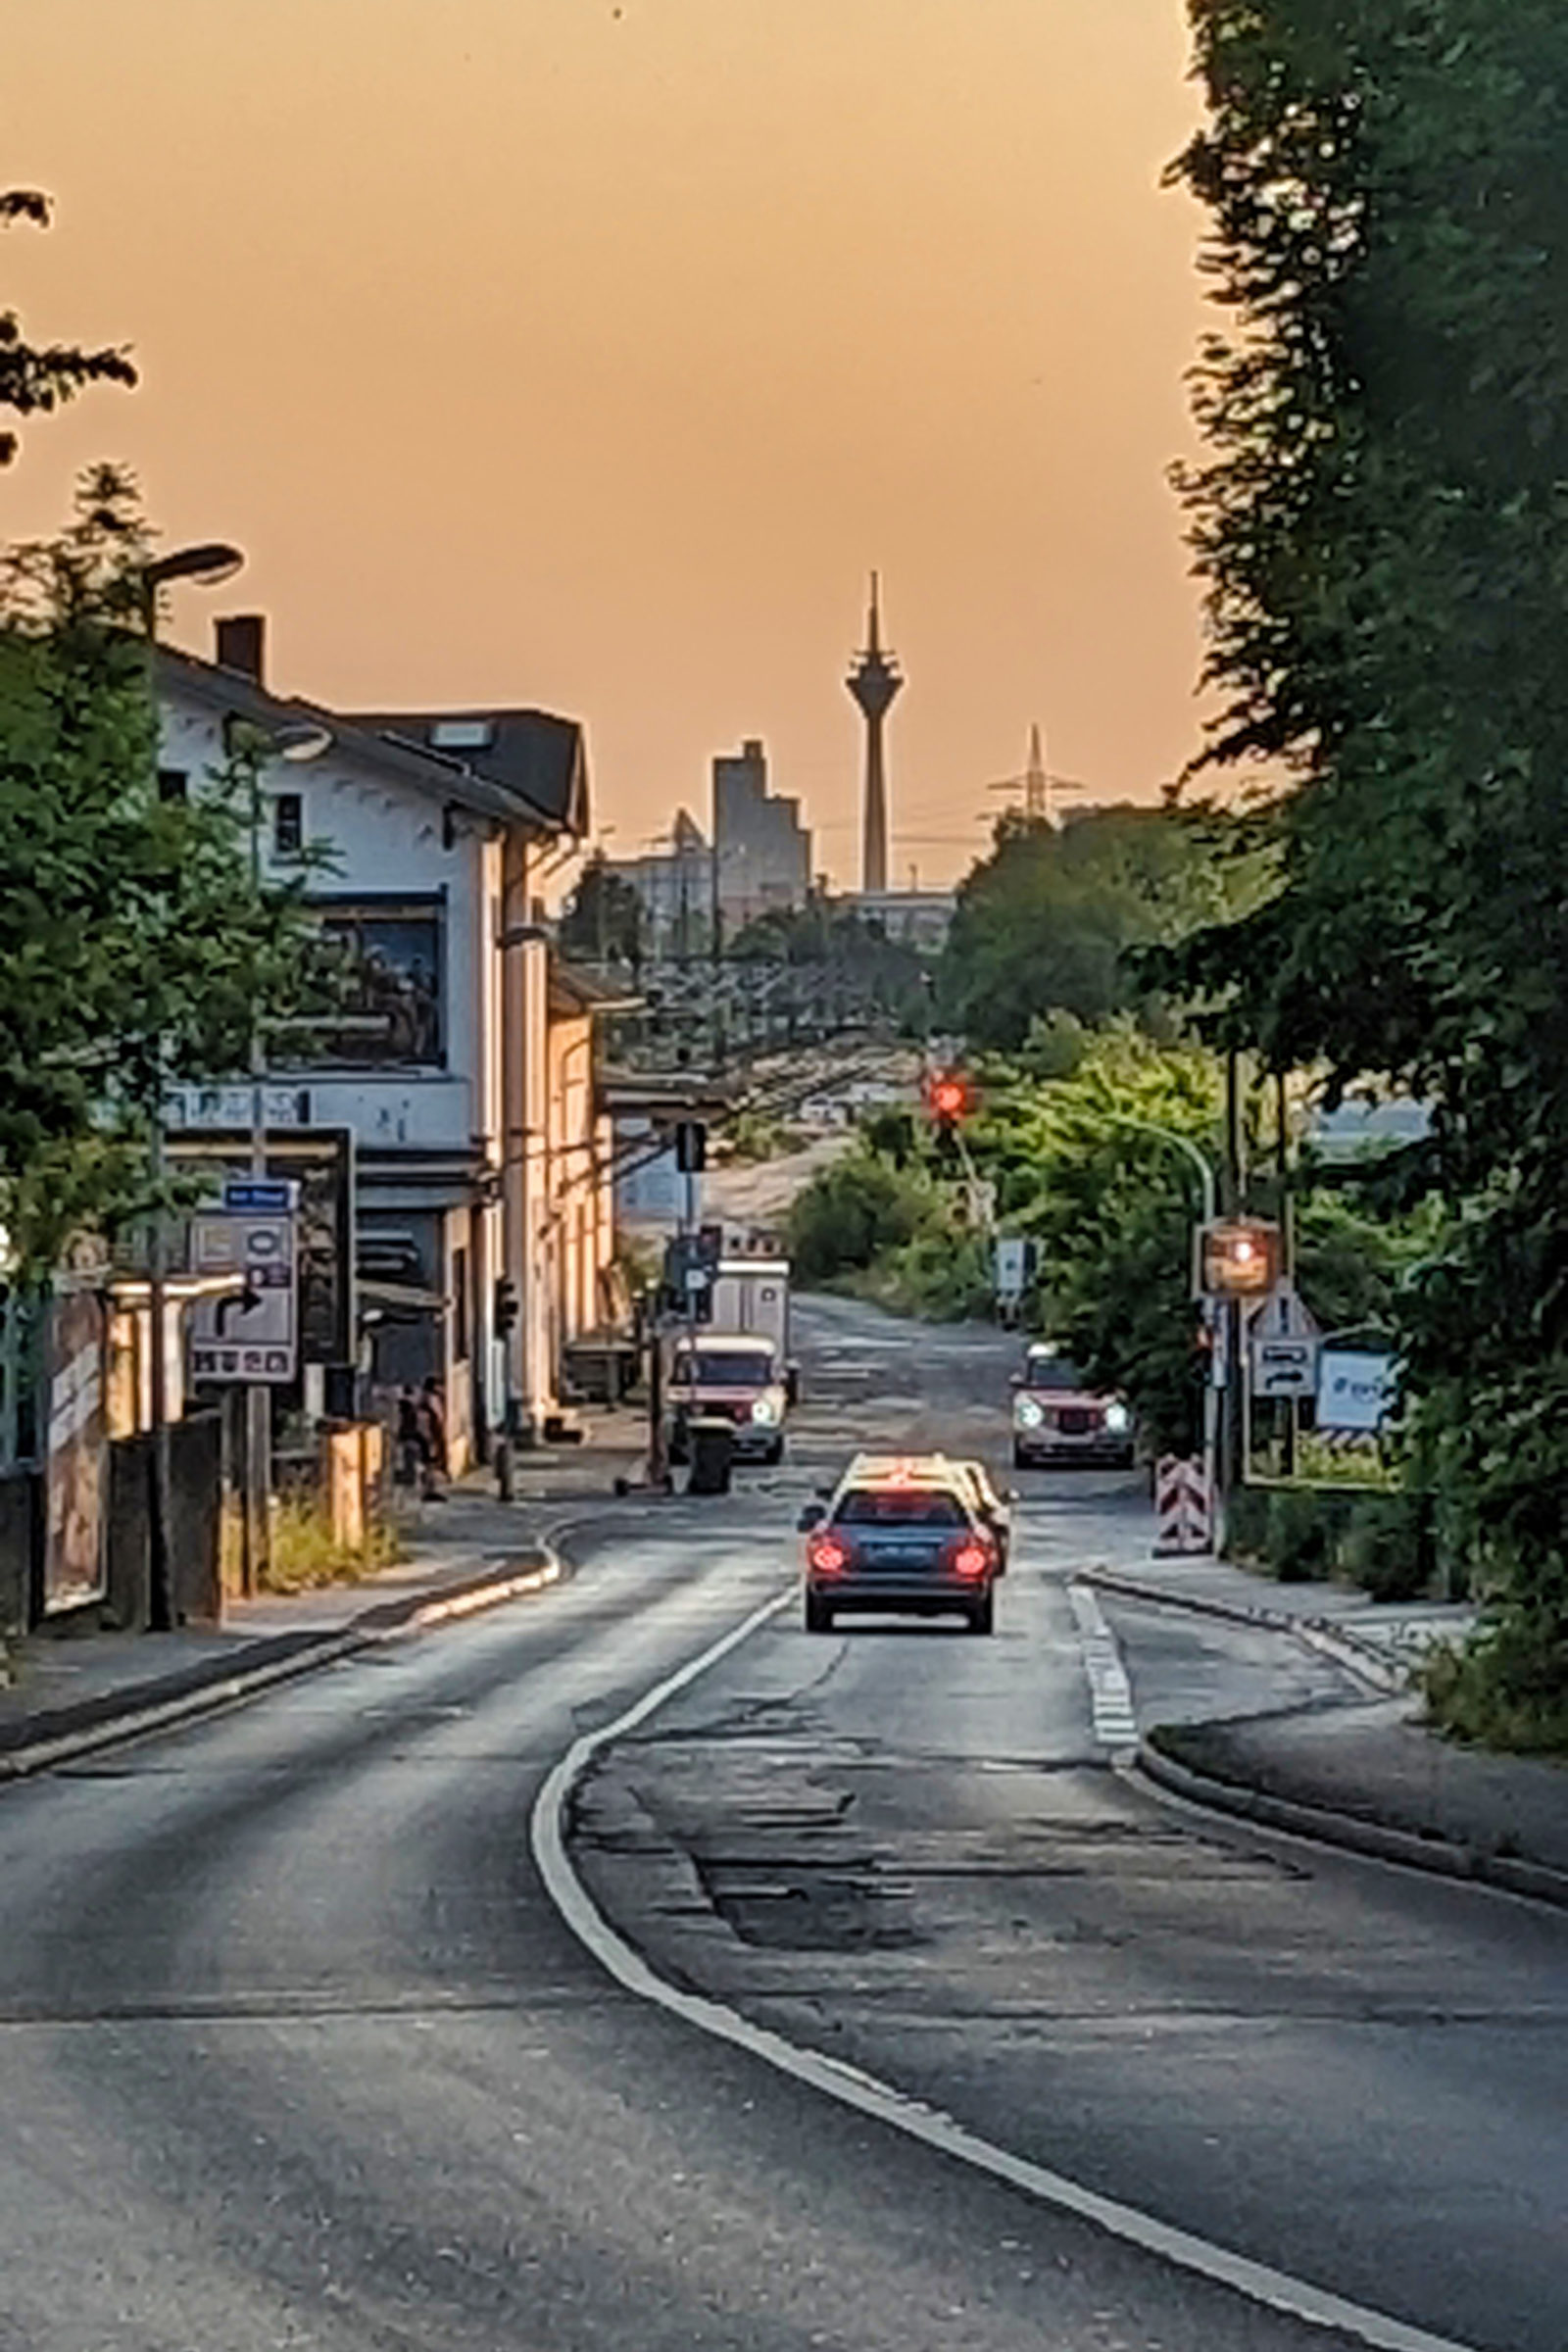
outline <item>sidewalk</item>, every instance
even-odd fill
[[[549,1539],[566,1523],[593,1515],[600,1503],[612,1510],[612,1478],[638,1461],[635,1416],[606,1412],[586,1424],[583,1445],[517,1456],[514,1500],[500,1502],[491,1473],[473,1474],[439,1499],[417,1504],[405,1560],[368,1578],[229,1602],[221,1628],[185,1628],[167,1634],[33,1634],[10,1648],[11,1684],[0,1687],[0,1782],[122,1736],[127,1716],[170,1723],[365,1647],[414,1624],[434,1622],[552,1582],[562,1571]]]
[[[1153,1728],[1142,1743],[1140,1767],[1172,1792],[1264,1823],[1447,1876],[1476,1879],[1568,1908],[1568,1764],[1467,1750],[1423,1728],[1407,1671],[1428,1642],[1465,1632],[1474,1619],[1468,1607],[1434,1603],[1377,1604],[1352,1589],[1327,1584],[1281,1584],[1211,1558],[1161,1559],[1137,1548],[1130,1533],[1109,1559],[1085,1565],[1081,1575],[1106,1596],[1185,1609],[1198,1615],[1296,1632],[1385,1696],[1287,1713]]]

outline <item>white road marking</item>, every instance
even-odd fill
[[[1139,1734],[1130,1686],[1118,1646],[1092,1588],[1070,1581],[1067,1592],[1077,1626],[1089,1688],[1095,1736],[1115,1754],[1138,1747]]]
[[[840,2103],[1046,2204],[1078,2217],[1148,2253],[1307,2325],[1348,2334],[1380,2352],[1476,2352],[1474,2348],[1414,2328],[1159,2220],[985,2139],[941,2110],[862,2071],[797,2044],[710,1996],[687,1992],[662,1978],[604,1917],[566,1854],[565,1824],[573,1788],[598,1754],[646,1721],[798,1598],[794,1584],[650,1690],[612,1722],[575,1740],[545,1778],[529,1825],[532,1852],[547,1890],[566,1925],[613,1981],[699,2031],[729,2043]]]

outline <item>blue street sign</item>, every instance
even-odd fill
[[[293,1213],[297,1187],[293,1180],[251,1177],[229,1177],[223,1185],[223,1208],[227,1214],[263,1216],[287,1216]]]

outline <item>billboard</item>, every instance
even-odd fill
[[[47,1421],[45,1444],[45,1497],[46,1525],[43,1606],[49,1614],[102,1597],[106,1591],[109,1455],[106,1399],[107,1312],[104,1298],[97,1289],[84,1287],[58,1293],[50,1307],[46,1345]]]

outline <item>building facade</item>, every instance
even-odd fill
[[[712,833],[715,900],[726,934],[731,934],[769,911],[799,908],[806,904],[811,886],[811,835],[800,820],[800,801],[770,793],[765,746],[760,739],[747,739],[738,754],[717,756],[712,762]]]
[[[559,1188],[568,1135],[574,1201],[567,1257],[600,1263],[612,1248],[610,1189],[580,1148],[593,1131],[591,1047],[579,1045],[571,1106],[558,1112],[552,1098],[552,959],[540,903],[542,867],[587,825],[587,765],[576,722],[527,710],[346,716],[268,692],[259,634],[239,640],[247,665],[214,662],[161,653],[162,768],[167,790],[194,789],[224,762],[237,723],[262,752],[255,799],[257,858],[268,879],[299,877],[315,918],[343,949],[352,988],[343,1009],[306,1034],[268,1040],[261,1104],[275,1166],[289,1166],[289,1139],[345,1137],[351,1173],[350,1366],[382,1408],[401,1387],[433,1376],[443,1382],[454,1469],[485,1455],[493,1431],[536,1438],[558,1413],[561,1348],[592,1306],[594,1282],[580,1272],[562,1285]],[[218,1135],[245,1142],[258,1106],[252,1084],[177,1091],[169,1106],[172,1153]],[[315,730],[309,758],[277,750]]]

